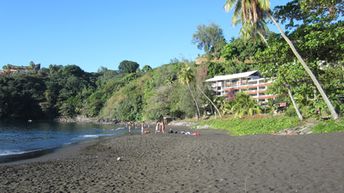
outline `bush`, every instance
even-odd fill
[[[269,116],[267,117],[256,117],[258,118],[251,117],[241,118],[243,119],[236,118],[216,119],[201,121],[200,125],[208,125],[212,128],[218,129],[222,129],[228,131],[231,135],[238,136],[246,135],[265,134],[270,134],[278,132],[284,129],[294,127],[300,123],[296,117],[276,116]]]

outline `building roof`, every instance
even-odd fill
[[[235,74],[225,75],[216,76],[212,78],[205,80],[207,82],[214,82],[226,80],[229,80],[241,78],[248,77],[258,72],[259,71],[249,71],[247,72],[239,73]]]

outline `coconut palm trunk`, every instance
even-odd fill
[[[292,102],[294,108],[300,121],[304,120],[303,119],[303,118],[302,114],[301,114],[297,104],[295,101],[291,91],[290,86],[286,84],[287,88],[288,94],[289,97]],[[261,40],[265,43],[268,48],[269,46],[269,45],[266,39],[262,33],[258,31],[256,33],[260,36]]]
[[[293,96],[289,85],[287,85],[287,89],[289,97],[291,100],[294,108],[300,121],[304,120],[303,119],[303,117],[299,110],[299,109],[295,101]]]
[[[222,116],[219,110],[209,97],[207,96],[199,86],[196,87],[199,89],[199,90],[205,97],[212,105],[216,110],[220,117],[221,119]]]
[[[200,112],[198,104],[196,99],[195,96],[194,96],[190,86],[190,83],[194,78],[193,72],[188,64],[185,64],[182,68],[179,75],[179,80],[182,84],[187,85],[188,89],[195,104],[197,111],[197,118],[198,120],[200,116]]]
[[[194,96],[189,83],[187,82],[188,89],[195,104],[197,111],[197,119],[201,118],[200,117],[200,112],[198,104]]]
[[[288,94],[289,97],[292,102],[294,108],[300,121],[304,120],[303,119],[303,117],[295,100],[294,99],[293,95],[292,94],[291,87],[288,83],[287,85],[287,82],[284,76],[283,77],[285,83],[283,84],[286,86]]]
[[[269,45],[266,39],[262,33],[258,31],[257,33],[260,37],[261,39],[266,45],[267,46],[269,47]]]
[[[335,110],[332,104],[328,98],[326,94],[321,86],[319,82],[316,78],[313,73],[302,58],[296,49],[293,44],[290,40],[286,35],[280,26],[269,12],[267,14],[268,16],[273,22],[280,32],[282,36],[288,44],[292,51],[311,78],[316,87],[321,95],[327,106],[330,112],[332,117],[334,120],[338,119],[338,115]]]

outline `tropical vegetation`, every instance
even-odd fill
[[[113,119],[123,121],[155,120],[163,116],[169,116],[177,119],[194,118],[203,118],[217,115],[231,118],[221,118],[215,127],[226,128],[231,124],[231,132],[237,135],[272,132],[279,128],[296,125],[296,114],[300,120],[311,118],[322,119],[335,118],[343,115],[344,109],[344,43],[343,1],[292,0],[285,5],[278,6],[271,10],[269,0],[228,0],[224,2],[226,10],[234,9],[233,22],[242,24],[240,37],[225,40],[222,29],[216,24],[201,24],[190,39],[205,53],[194,61],[189,61],[182,59],[174,59],[169,63],[153,68],[148,65],[142,67],[135,61],[125,60],[118,64],[118,71],[101,67],[98,72],[88,73],[76,65],[57,65],[53,64],[46,68],[32,62],[26,67],[21,67],[11,64],[5,65],[0,75],[0,119],[16,118],[29,119],[51,119],[59,117],[71,117],[82,116],[100,119]],[[205,80],[216,75],[230,74],[256,69],[264,76],[273,78],[274,82],[269,92],[279,96],[262,106],[243,93],[239,93],[234,100],[229,100],[224,97],[216,97]],[[285,25],[287,32],[279,28],[279,33],[274,33],[266,27],[270,21],[279,27],[279,23]],[[249,117],[258,117],[262,114],[271,116],[277,113],[286,117],[254,118],[251,124]],[[266,124],[265,130],[253,131],[254,124]],[[245,131],[235,125],[240,122],[250,124]],[[281,102],[287,102],[287,108],[280,110],[277,105]],[[277,121],[281,122],[280,127],[274,129],[267,125],[279,125]],[[330,122],[325,125],[337,124]],[[276,122],[270,121],[275,118]],[[215,121],[211,118],[210,123]]]
[[[298,126],[300,123],[296,117],[276,116],[259,116],[257,117],[248,117],[241,119],[232,117],[223,119],[215,119],[205,120],[201,121],[199,125],[206,125],[213,128],[224,130],[235,136],[249,135],[264,134],[269,134],[276,133],[284,129],[292,128]]]

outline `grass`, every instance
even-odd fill
[[[336,121],[332,120],[322,122],[317,125],[312,129],[314,133],[326,133],[335,132],[344,131],[344,120],[343,118],[341,119]]]
[[[299,125],[299,121],[296,117],[276,116],[269,116],[265,117],[254,117],[240,118],[242,119],[237,118],[233,118],[213,119],[200,121],[199,125],[207,125],[213,128],[218,129],[222,129],[228,131],[231,135],[238,136],[246,135],[267,134],[271,134],[280,131],[284,129],[295,127]]]

